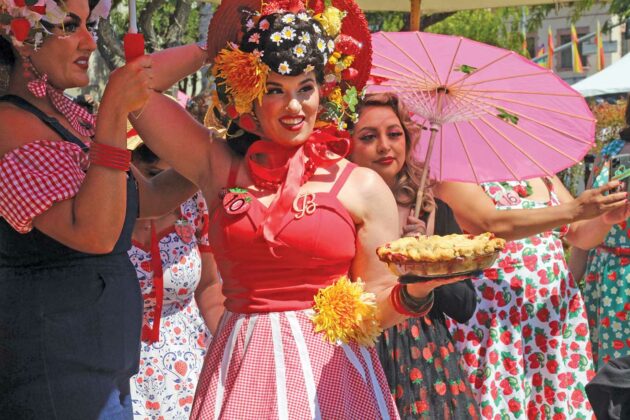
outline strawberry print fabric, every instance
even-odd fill
[[[593,377],[591,349],[585,307],[577,285],[569,273],[564,256],[560,229],[542,233],[525,239],[508,242],[494,266],[472,282],[477,287],[478,303],[475,316],[466,324],[451,323],[451,329],[456,345],[463,355],[464,365],[484,419],[594,419],[584,388],[587,382]],[[550,181],[546,180],[551,196],[551,203],[542,203],[522,198],[518,191],[523,189],[523,183],[516,182],[483,184],[483,188],[500,210],[538,208],[560,203]]]
[[[596,368],[600,368],[611,359],[622,357],[630,355],[630,324],[628,320],[630,313],[630,219],[613,226],[604,241],[603,246],[593,249],[589,253],[585,275],[584,299],[587,307],[593,352]],[[619,153],[625,144],[624,140],[614,140],[602,151],[602,155],[610,157]],[[607,167],[603,167],[600,173],[596,177],[593,187],[598,187],[608,182],[609,172]]]
[[[139,371],[131,380],[131,390],[134,418],[155,420],[160,419],[176,420],[189,418],[196,386],[210,336],[194,299],[194,292],[201,279],[201,252],[208,247],[205,225],[207,221],[207,210],[204,199],[198,194],[181,205],[182,222],[160,235],[159,246],[163,268],[164,294],[159,341],[154,343],[142,342]],[[154,324],[155,292],[153,287],[150,249],[135,242],[128,253],[137,273],[144,301],[143,329]]]

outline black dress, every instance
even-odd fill
[[[385,330],[377,345],[380,360],[402,419],[472,419],[480,417],[478,408],[461,364],[461,356],[454,347],[451,336],[446,326],[445,314],[459,322],[465,322],[473,316],[476,308],[476,293],[471,281],[466,281],[436,288],[434,306],[428,315],[422,318],[410,318],[401,324]],[[450,208],[440,200],[436,200],[437,207],[435,233],[441,235],[460,232]]]
[[[17,233],[4,219],[0,219],[0,419],[95,419],[109,396],[117,389],[124,395],[129,393],[129,378],[136,372],[139,361],[141,319],[143,304],[135,271],[127,255],[131,242],[131,234],[138,212],[137,188],[130,174],[127,184],[127,212],[121,235],[113,251],[106,255],[91,255],[71,249],[35,229],[26,234]],[[65,139],[85,147],[79,140],[57,123],[44,120],[44,116],[13,97],[2,97],[35,114]]]

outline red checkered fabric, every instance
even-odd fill
[[[55,203],[74,197],[82,184],[89,161],[87,156],[80,147],[70,142],[41,140],[29,143],[7,153],[0,160],[0,216],[6,220],[15,230],[21,233],[28,233],[32,228],[32,220],[47,210]]]
[[[345,346],[332,345],[324,341],[321,333],[315,333],[308,311],[283,312],[252,314],[238,314],[226,312],[220,328],[210,345],[197,388],[191,419],[275,419],[398,419],[398,415],[376,352],[353,344]]]
[[[56,89],[48,83],[47,75],[44,75],[31,81],[27,84],[29,91],[39,98],[48,96],[55,108],[62,114],[76,131],[83,136],[88,137],[94,136],[95,120],[93,115],[63,94],[63,91]]]

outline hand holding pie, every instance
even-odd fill
[[[495,261],[499,251],[505,246],[505,240],[496,237],[491,233],[485,233],[480,235],[456,234],[441,236],[436,235],[426,236],[404,237],[378,248],[376,253],[382,261],[388,263],[390,269],[398,276],[410,275],[424,277],[446,277],[467,274],[490,267]]]

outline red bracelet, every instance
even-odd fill
[[[418,311],[415,311],[406,304],[403,297],[403,289],[407,286],[399,283],[392,290],[390,294],[390,299],[393,306],[395,310],[399,313],[408,317],[422,317],[428,314],[432,307],[433,303],[432,295],[422,306],[418,308]]]
[[[390,294],[390,299],[393,306],[396,311],[397,312],[408,317],[414,317],[418,315],[408,310],[402,302],[401,297],[401,289],[403,285],[399,283],[393,288]]]
[[[92,142],[90,150],[90,161],[92,165],[104,166],[113,169],[124,171],[128,171],[130,167],[131,151],[124,149],[100,143]]]

